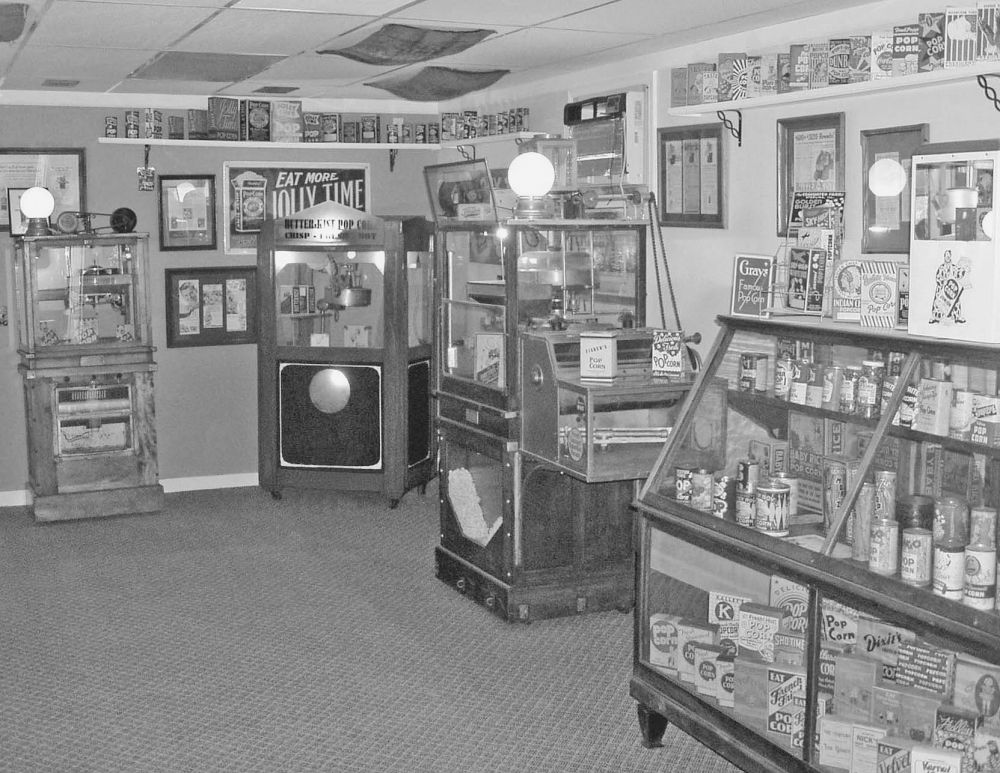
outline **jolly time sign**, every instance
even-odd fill
[[[364,244],[381,240],[370,235],[381,229],[366,227],[363,214],[370,210],[369,183],[370,173],[368,164],[297,163],[293,164],[264,163],[255,165],[227,163],[225,167],[225,202],[227,213],[226,252],[252,252],[256,251],[257,235],[266,220],[279,220],[279,229],[300,235],[290,238],[311,240],[348,238],[349,232],[367,233]],[[333,219],[357,221],[352,223],[318,222],[330,218],[310,218],[301,216],[328,203],[335,204],[355,213],[355,217],[337,217]],[[299,222],[285,226],[285,220]]]

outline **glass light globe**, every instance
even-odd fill
[[[542,197],[549,193],[555,181],[555,170],[550,160],[543,154],[536,152],[526,152],[518,155],[511,163],[508,169],[508,179],[510,187],[518,196],[531,197]]]
[[[884,158],[876,161],[871,166],[868,173],[868,187],[875,196],[895,196],[901,193],[906,184],[907,176],[905,168],[896,160],[889,158]]]
[[[48,218],[54,210],[55,203],[54,198],[50,191],[46,188],[37,186],[28,189],[22,195],[20,199],[20,208],[25,217],[30,218]]]

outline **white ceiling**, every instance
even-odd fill
[[[66,92],[98,94],[202,95],[219,94],[248,96],[263,88],[291,87],[287,97],[310,99],[397,99],[390,92],[364,84],[437,65],[469,70],[510,70],[496,85],[506,87],[718,37],[866,4],[868,0],[412,0],[33,0],[18,3],[0,2],[0,13],[9,5],[27,6],[27,24],[16,40],[0,44],[0,92]],[[439,28],[488,28],[495,33],[460,54],[404,67],[379,67],[316,51],[346,48],[390,23]],[[262,69],[250,77],[235,74],[222,81],[206,79],[207,67],[221,62]]]

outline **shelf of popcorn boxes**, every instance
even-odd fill
[[[997,390],[1000,346],[928,338],[804,317],[747,318],[723,316],[720,336],[661,456],[638,497],[640,558],[633,695],[638,698],[646,743],[654,743],[668,717],[750,770],[797,769],[876,770],[877,736],[925,743],[924,756],[937,744],[961,749],[969,759],[1000,737],[1000,691],[990,700],[976,696],[977,685],[1000,685],[1000,617],[996,612],[996,509],[1000,494],[1000,427]],[[657,622],[670,626],[683,619],[690,628],[676,639],[699,638],[714,660],[704,673],[728,669],[737,700],[697,683],[698,668],[686,677],[659,647],[672,639]],[[853,734],[870,739],[870,765],[845,761],[830,750],[846,746],[849,761]],[[780,717],[766,715],[774,703],[766,685],[797,684]],[[696,431],[700,412],[724,415],[722,440]],[[774,575],[799,588],[796,602],[786,604],[774,589]],[[921,706],[920,718],[902,721],[889,704]],[[969,731],[964,740],[937,741],[960,724]],[[775,662],[796,667],[788,677],[767,673]],[[748,726],[761,736],[728,744]],[[760,694],[747,685],[759,676],[764,686]]]

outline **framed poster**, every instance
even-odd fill
[[[161,251],[184,250],[212,250],[217,249],[215,175],[159,175],[159,247]]]
[[[25,234],[27,229],[27,223],[20,209],[20,200],[27,188],[7,188],[7,195],[8,230],[11,236],[20,236]]]
[[[863,197],[861,253],[908,253],[911,222],[911,159],[917,148],[928,141],[929,133],[928,123],[861,131]]]
[[[227,254],[255,254],[258,234],[265,220],[288,216],[302,210],[330,201],[365,212],[371,212],[370,165],[366,163],[280,162],[225,162],[223,173],[223,204],[226,220],[224,249]]]
[[[177,347],[257,343],[256,281],[256,265],[213,268],[165,269],[167,347]]]
[[[828,114],[778,120],[777,125],[777,232],[779,236],[786,236],[795,192],[845,191],[844,137],[845,113]]]
[[[722,124],[711,124],[664,128],[658,130],[659,183],[661,224],[665,226],[714,228],[725,228],[724,150]]]
[[[773,255],[739,254],[735,256],[731,303],[730,311],[733,316],[769,318],[774,299],[774,269],[775,259]]]
[[[46,187],[53,195],[55,202],[53,213],[54,218],[64,211],[76,212],[85,211],[85,166],[83,149],[5,149],[0,149],[0,192],[12,188],[26,189],[37,186]],[[9,197],[3,194],[0,198],[0,231],[9,231],[11,222]]]
[[[433,218],[437,226],[457,224],[493,226],[497,224],[498,218],[492,182],[493,178],[484,158],[428,166],[424,166],[424,175]]]

